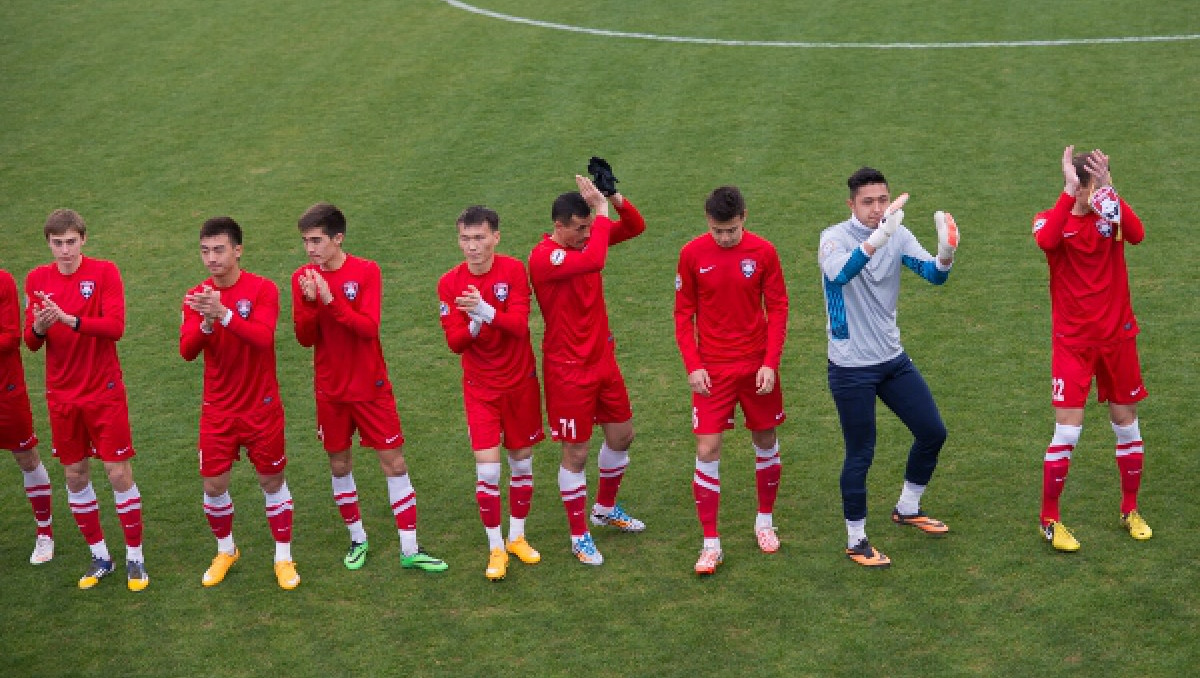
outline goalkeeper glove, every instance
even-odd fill
[[[496,311],[494,307],[484,300],[480,299],[479,303],[470,311],[468,312],[468,316],[473,320],[489,324],[494,320]]]
[[[612,169],[608,162],[602,158],[595,156],[591,157],[587,168],[593,179],[593,183],[600,192],[608,198],[617,192],[616,185],[619,181],[613,174]]]
[[[883,247],[900,226],[905,216],[902,208],[909,198],[909,194],[903,193],[890,204],[879,224],[872,234],[868,237],[867,242],[876,250]]]
[[[937,211],[934,216],[938,238],[938,259],[952,261],[960,241],[959,230],[953,217],[949,212]]]
[[[1102,186],[1094,191],[1091,196],[1089,201],[1091,208],[1103,218],[1112,223],[1120,223],[1120,202],[1117,194],[1114,188],[1110,186]]]

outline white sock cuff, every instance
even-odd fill
[[[477,480],[488,483],[496,487],[499,483],[502,465],[498,462],[477,462],[476,466]]]
[[[387,482],[390,500],[394,503],[415,492],[408,473],[399,476],[387,477]]]
[[[45,485],[50,485],[50,479],[47,470],[43,464],[39,463],[37,467],[32,471],[26,472],[23,471],[24,485],[26,487]]]
[[[780,448],[778,438],[772,447],[767,449],[760,448],[756,445],[752,443],[754,449],[757,457],[761,459],[767,458],[778,455]]]
[[[1136,418],[1131,424],[1124,426],[1112,423],[1112,428],[1116,436],[1117,444],[1136,442],[1141,440],[1139,422]]]
[[[582,485],[586,485],[586,473],[581,471],[577,473],[571,471],[560,465],[558,476],[558,482],[560,490],[566,490],[573,489]]]
[[[80,492],[73,492],[67,489],[69,502],[74,504],[83,503],[93,503],[97,502],[97,497],[95,493],[93,485],[89,482]]]
[[[350,492],[356,492],[356,484],[352,472],[340,477],[331,475],[331,482],[334,494],[342,494]]]
[[[601,469],[611,469],[623,467],[628,464],[629,456],[628,451],[615,451],[608,447],[607,442],[603,442],[598,455],[598,464]]]
[[[291,501],[292,497],[289,489],[285,480],[282,484],[279,490],[273,493],[267,493],[264,489],[264,496],[267,504],[278,504]]]
[[[716,460],[708,462],[704,462],[697,458],[695,467],[697,471],[715,479],[719,479],[719,467],[720,461]]]
[[[533,471],[533,460],[532,456],[521,460],[513,459],[510,455],[508,458],[508,464],[512,475],[532,475]]]
[[[1077,444],[1083,427],[1070,425],[1056,424],[1054,435],[1050,445],[1069,445],[1073,447]]]
[[[126,502],[132,499],[140,499],[140,492],[135,482],[127,491],[118,491],[114,490],[114,494],[115,502],[119,504]]]
[[[232,500],[228,490],[222,494],[214,497],[206,494],[204,496],[204,505],[214,508],[223,508],[232,505]]]

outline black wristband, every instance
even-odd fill
[[[30,329],[36,337],[40,339],[44,339],[47,335],[42,333],[39,333],[35,328],[31,327]]]
[[[75,321],[73,326],[73,330],[77,332],[79,331],[81,322],[81,316],[76,316]]]

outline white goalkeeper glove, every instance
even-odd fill
[[[953,217],[949,212],[937,211],[934,216],[938,238],[938,258],[947,261],[953,261],[955,253],[960,241],[959,230]]]
[[[471,337],[477,337],[481,331],[482,325],[482,321],[472,318],[469,323],[469,332]]]
[[[904,192],[890,204],[876,229],[871,233],[866,242],[872,246],[876,251],[883,247],[903,222],[904,216],[903,207],[910,195]]]
[[[489,324],[494,320],[496,311],[494,307],[484,300],[480,299],[478,303],[472,310],[467,313],[469,317],[480,322]]]

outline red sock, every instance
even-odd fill
[[[1070,459],[1069,455],[1064,458],[1044,461],[1043,468],[1043,481],[1041,519],[1043,525],[1060,520],[1059,500],[1064,488],[1069,469]]]
[[[603,443],[598,456],[599,477],[597,493],[595,502],[603,507],[611,507],[615,506],[617,494],[628,464],[628,451],[615,451],[608,448],[607,443]]]
[[[136,484],[132,484],[130,489],[124,492],[114,492],[117,513],[124,533],[126,545],[130,547],[138,547],[142,546],[143,529],[141,496]]]
[[[25,473],[25,491],[32,508],[37,524],[37,532],[39,536],[53,537],[52,516],[52,491],[48,475],[44,467],[40,465],[32,472]]]
[[[90,545],[94,545],[104,541],[104,536],[100,521],[97,498],[90,482],[83,490],[77,493],[68,491],[69,504],[74,518],[86,542]]]
[[[586,512],[587,495],[586,478],[584,472],[574,473],[560,466],[559,473],[559,484],[561,497],[567,514],[570,533],[572,537],[580,537],[587,533]]]
[[[720,499],[720,485],[718,469],[719,462],[701,462],[697,458],[692,487],[696,506],[697,515],[705,538],[719,538],[718,525],[718,518]]]
[[[477,463],[477,474],[476,497],[482,522],[485,528],[498,528],[501,523],[501,503],[499,489],[500,463]]]
[[[332,476],[333,498],[343,520],[346,525],[351,525],[361,520],[356,484],[352,474],[348,474],[342,477]]]
[[[415,493],[407,473],[401,476],[387,478],[390,500],[395,520],[395,524],[398,530],[412,531],[416,529],[417,513]]]
[[[758,514],[771,514],[776,501],[781,473],[781,465],[778,448],[778,443],[770,450],[761,450],[756,447],[756,486],[758,502]]]
[[[205,496],[204,505],[204,511],[214,537],[221,539],[231,536],[235,513],[233,503],[227,492],[218,497]]]
[[[293,501],[285,481],[277,492],[268,494],[264,492],[265,498],[265,508],[267,519],[275,541],[282,543],[290,543],[292,539],[293,517]]]
[[[1138,508],[1137,499],[1141,481],[1143,466],[1143,453],[1139,452],[1135,453],[1121,454],[1120,446],[1118,446],[1118,454],[1116,461],[1120,476],[1120,481],[1122,496],[1120,512],[1125,514]],[[1140,450],[1141,443],[1139,440],[1137,444]]]

